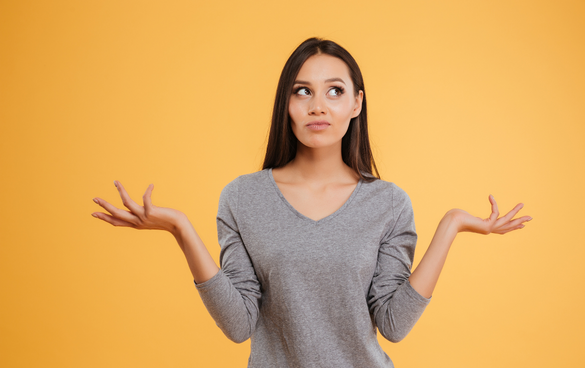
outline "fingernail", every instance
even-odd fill
[[[114,179],[114,184],[117,188],[117,183]]]
[[[98,204],[99,204],[98,200],[95,198],[94,197],[93,201]]]
[[[92,213],[92,216],[97,218],[97,215],[94,213]]]
[[[530,221],[534,218],[531,217],[527,220]]]

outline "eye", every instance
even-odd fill
[[[295,94],[302,95],[302,96],[306,96],[310,95],[310,91],[305,87],[300,87],[295,90]]]
[[[329,90],[328,94],[331,96],[340,96],[344,93],[344,89],[341,87],[333,87],[333,88]]]

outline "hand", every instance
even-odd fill
[[[154,206],[151,201],[151,195],[153,188],[153,184],[150,184],[143,197],[143,201],[144,207],[139,205],[131,199],[126,191],[120,182],[114,181],[121,197],[124,205],[129,211],[119,209],[102,199],[96,197],[93,200],[111,214],[99,212],[92,213],[93,216],[111,224],[114,226],[129,227],[137,229],[154,229],[165,230],[175,234],[178,224],[186,217],[183,213],[174,209]]]
[[[526,216],[516,219],[512,219],[523,206],[522,202],[517,205],[509,212],[504,216],[498,219],[499,213],[497,204],[494,198],[490,194],[489,199],[492,206],[492,212],[489,218],[484,219],[470,215],[468,212],[460,209],[453,209],[447,212],[454,217],[458,224],[458,232],[473,232],[487,235],[491,233],[502,234],[515,230],[523,228],[525,225],[522,223],[532,220],[532,217]]]

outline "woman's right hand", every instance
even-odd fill
[[[120,182],[114,181],[124,205],[129,211],[119,209],[102,199],[97,197],[92,200],[105,209],[109,214],[98,212],[92,213],[92,216],[100,219],[114,226],[129,227],[137,229],[154,229],[170,231],[175,236],[180,223],[186,220],[184,213],[174,209],[154,206],[151,201],[151,195],[153,188],[153,184],[150,184],[143,197],[143,207],[132,200]]]

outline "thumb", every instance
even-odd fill
[[[497,204],[494,197],[491,195],[490,194],[489,199],[492,205],[492,210],[489,220],[491,223],[495,223],[499,215],[499,212]]]
[[[153,184],[150,184],[147,189],[144,195],[143,196],[143,201],[146,212],[147,211],[151,209],[152,209],[153,205],[152,206],[151,196],[154,186]]]

